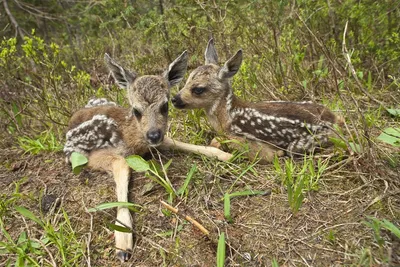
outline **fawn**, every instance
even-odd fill
[[[310,152],[316,148],[330,146],[329,137],[333,133],[332,126],[336,123],[341,124],[343,119],[322,105],[309,102],[267,101],[256,103],[245,102],[234,95],[230,80],[238,71],[242,62],[242,50],[240,50],[221,67],[218,66],[218,57],[212,38],[208,43],[205,53],[205,65],[199,67],[192,71],[183,89],[171,99],[175,107],[181,109],[187,109],[204,108],[209,122],[217,133],[224,133],[231,139],[236,139],[241,143],[248,141],[249,157],[259,156],[262,161],[271,161],[275,155],[280,156],[286,154],[302,154],[306,152]]]
[[[196,146],[176,141],[164,136],[166,132],[168,120],[168,104],[170,88],[181,81],[187,69],[187,52],[185,51],[176,59],[172,62],[162,76],[150,75],[139,76],[135,73],[127,70],[114,61],[109,55],[105,53],[105,61],[115,80],[120,87],[127,89],[127,96],[132,109],[126,109],[104,99],[91,100],[85,107],[74,113],[70,120],[64,148],[68,160],[73,151],[85,154],[88,158],[88,167],[93,169],[112,172],[116,185],[117,201],[122,202],[128,202],[128,187],[130,175],[130,169],[126,162],[124,157],[131,154],[142,155],[149,151],[150,147],[157,147],[169,149],[173,148],[184,151],[198,153],[211,157],[216,157],[221,160],[228,160],[231,155],[213,147]],[[126,233],[115,231],[116,255],[122,262],[130,258],[130,253],[133,247],[133,238],[132,233]],[[127,227],[132,229],[132,217],[127,207],[120,207],[117,212],[117,224]]]

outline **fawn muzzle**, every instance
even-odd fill
[[[181,94],[178,94],[174,96],[171,100],[171,101],[174,106],[175,107],[179,109],[181,109],[185,108],[186,104],[183,101],[180,95]]]
[[[149,144],[154,146],[159,145],[163,140],[163,136],[164,138],[162,131],[159,129],[155,129],[157,130],[150,130],[146,133],[146,137]]]

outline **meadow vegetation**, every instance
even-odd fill
[[[209,38],[213,36],[222,63],[241,47],[244,52],[244,61],[232,84],[236,95],[249,101],[272,100],[314,101],[325,105],[345,118],[346,123],[333,141],[335,145],[319,154],[298,158],[276,158],[271,164],[263,165],[250,161],[237,152],[229,162],[170,152],[161,154],[154,150],[153,160],[147,162],[137,156],[129,157],[133,168],[139,164],[139,172],[134,172],[130,190],[135,229],[118,229],[132,231],[136,237],[133,257],[126,265],[142,266],[400,266],[400,68],[400,4],[398,0],[375,1],[370,0],[226,1],[143,1],[61,1],[49,0],[45,6],[36,0],[2,0],[0,16],[1,31],[0,50],[0,128],[0,266],[115,266],[112,231],[115,227],[115,198],[113,180],[106,174],[84,170],[76,175],[65,162],[62,151],[66,127],[71,114],[93,97],[105,97],[127,107],[125,92],[114,84],[102,59],[105,52],[139,74],[159,74],[184,49],[190,53],[189,71],[204,63],[203,53]],[[207,145],[215,135],[201,110],[180,111],[170,107],[169,135],[181,141]],[[182,217],[160,206],[160,200],[164,200],[200,221],[211,233],[206,237]]]

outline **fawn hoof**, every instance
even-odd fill
[[[222,145],[216,138],[213,138],[210,143],[209,146],[214,147],[220,149],[221,149]]]
[[[132,254],[131,255],[131,251],[127,251],[117,250],[116,252],[116,256],[121,262],[125,262],[129,260]]]
[[[133,236],[132,232],[128,232],[115,231],[114,233],[116,249],[116,257],[122,261],[126,261],[130,258],[133,247]],[[117,213],[117,220],[116,225],[122,226],[123,227],[132,229],[132,219],[129,210],[126,208],[120,208]]]

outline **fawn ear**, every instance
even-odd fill
[[[239,51],[226,62],[219,72],[218,77],[220,79],[224,79],[233,77],[238,71],[241,65],[242,61],[242,50],[240,49]]]
[[[213,38],[211,38],[208,43],[205,52],[205,63],[206,65],[210,64],[214,64],[217,65],[218,63],[218,56],[214,45],[214,41]]]
[[[182,80],[185,74],[187,69],[188,55],[187,51],[185,51],[169,65],[168,69],[164,72],[163,76],[167,79],[168,82],[170,87],[174,86]]]
[[[122,67],[117,63],[106,53],[105,53],[104,57],[105,63],[106,61],[107,66],[111,72],[113,77],[119,86],[124,89],[127,89],[128,85],[132,83],[137,78],[137,74],[131,72],[127,70]]]

